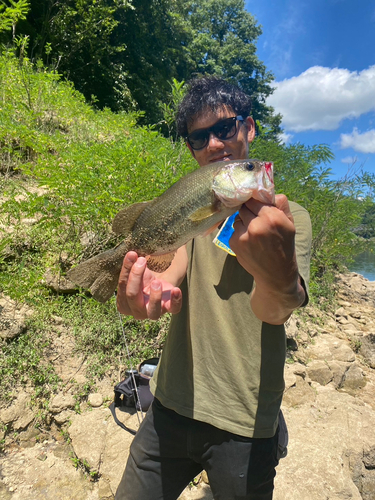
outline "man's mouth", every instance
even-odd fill
[[[216,157],[210,160],[210,163],[222,161],[230,161],[231,159],[231,155],[229,154],[227,155],[222,155],[218,157]]]

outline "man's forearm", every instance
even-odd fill
[[[300,277],[298,276],[294,284],[287,289],[281,290],[272,289],[256,284],[251,296],[250,301],[252,309],[257,318],[267,323],[276,325],[285,323],[295,309],[301,306],[305,302],[306,294],[304,287],[302,286]]]

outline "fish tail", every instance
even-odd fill
[[[116,289],[123,260],[126,250],[127,244],[124,242],[117,247],[104,252],[81,263],[66,273],[69,280],[83,288],[89,289],[95,299],[103,303],[110,299]]]

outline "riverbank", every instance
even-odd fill
[[[285,371],[286,386],[283,407],[290,434],[289,454],[278,466],[274,500],[347,500],[373,500],[375,489],[375,285],[356,273],[348,273],[338,277],[336,305],[328,310],[309,306],[294,315],[288,323],[288,355]],[[85,380],[85,359],[75,355],[74,337],[58,317],[51,320],[51,356],[56,370],[62,381],[60,391],[49,400],[47,417],[42,425],[32,406],[32,390],[21,390],[10,406],[0,408],[0,431],[4,444],[4,451],[0,457],[0,497],[5,500],[112,500],[119,481],[133,436],[116,425],[108,408],[113,396],[113,386],[119,381],[113,373],[98,384],[95,392],[77,407],[74,380],[82,384]],[[213,496],[203,474],[181,495],[181,500],[211,500]],[[139,426],[135,412],[118,412],[121,420],[134,430]],[[2,296],[1,301],[2,324],[6,319],[6,311],[11,311],[11,302]]]

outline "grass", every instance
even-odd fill
[[[113,299],[107,304],[99,304],[82,292],[69,297],[57,294],[46,287],[44,277],[47,270],[62,277],[74,263],[117,243],[110,232],[110,223],[117,210],[128,204],[154,198],[182,176],[196,167],[182,143],[173,143],[150,128],[136,126],[139,114],[115,114],[107,110],[95,111],[69,82],[61,81],[58,75],[45,69],[39,64],[35,67],[26,59],[19,61],[12,50],[4,50],[0,56],[0,292],[20,307],[26,303],[34,312],[27,324],[26,331],[13,340],[1,341],[0,346],[0,402],[6,403],[14,398],[20,386],[34,387],[34,402],[44,409],[46,401],[61,385],[48,354],[55,333],[52,318],[58,315],[75,343],[75,354],[85,356],[87,368],[87,384],[75,387],[80,399],[85,398],[96,382],[110,372],[119,372],[127,364],[120,321]],[[140,322],[126,317],[124,327],[134,365],[143,359],[160,354],[169,319],[165,318],[159,322]]]

